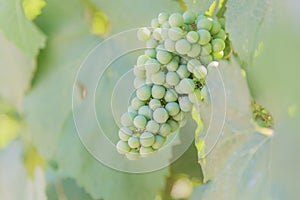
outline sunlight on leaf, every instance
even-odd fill
[[[217,9],[217,11],[219,11],[223,5],[224,0],[220,0],[218,4],[218,8],[216,8],[216,2],[216,1],[217,0],[213,1],[209,8],[205,13],[205,14],[209,16],[213,16],[213,15],[215,11],[215,9]]]
[[[25,152],[24,161],[25,168],[26,168],[30,178],[34,178],[35,170],[39,167],[41,167],[43,169],[45,169],[46,165],[44,158],[39,154],[35,146],[31,145],[29,145],[26,150]]]
[[[2,115],[4,114],[0,115],[0,148],[4,148],[5,147],[14,139],[18,136],[19,130],[19,123],[14,119],[6,115]]]
[[[90,29],[91,33],[98,35],[102,35],[108,32],[109,28],[109,24],[107,16],[99,9],[89,2],[86,2],[86,4],[89,14],[88,12],[91,22],[91,27]]]
[[[46,4],[45,0],[23,0],[23,7],[25,15],[29,20],[34,20],[37,16],[41,14],[42,10],[42,8],[46,6]]]
[[[291,118],[294,118],[298,111],[298,109],[297,105],[293,104],[294,105],[290,105],[288,108],[288,113]]]

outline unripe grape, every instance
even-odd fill
[[[195,93],[190,93],[188,96],[190,101],[194,104],[195,104],[199,103],[202,99],[201,91],[198,89],[197,89],[193,92]]]
[[[133,131],[127,127],[124,127],[120,128],[120,129],[118,134],[120,139],[124,141],[128,141],[128,140],[133,133]]]
[[[212,19],[210,18],[206,18],[204,17],[200,19],[197,21],[197,28],[200,29],[205,29],[209,31],[212,27]]]
[[[156,108],[158,109],[154,110],[153,115],[153,119],[158,123],[165,123],[169,117],[168,112],[163,108]]]
[[[179,101],[179,104],[182,111],[186,112],[190,112],[191,111],[193,106],[191,102],[190,102],[188,97],[186,96],[182,97]]]
[[[157,109],[158,108],[162,107],[161,101],[157,99],[151,99],[149,103],[149,107],[153,110]]]
[[[171,132],[174,132],[178,130],[179,126],[179,124],[174,120],[171,119],[167,121],[167,123],[171,128]]]
[[[138,67],[143,66],[145,65],[146,61],[150,59],[148,56],[144,55],[140,55],[137,59],[137,65]],[[150,39],[149,41],[151,41]]]
[[[116,147],[117,149],[117,151],[121,154],[125,154],[129,152],[130,151],[130,147],[129,147],[128,143],[121,140],[117,143]]]
[[[146,73],[144,69],[143,71],[143,67],[145,66],[140,67],[136,67],[138,66],[134,67],[133,71],[135,76],[142,79],[146,78]]]
[[[211,54],[212,52],[212,47],[210,43],[207,44],[202,46],[202,49],[201,56],[207,56]]]
[[[168,29],[172,28],[171,27],[168,21],[167,21],[162,24],[162,28],[167,30]]]
[[[186,115],[186,113],[185,113],[181,111],[182,112],[179,112],[175,117],[174,115],[173,119],[180,123],[180,121],[184,120]]]
[[[121,124],[126,127],[129,127],[133,125],[133,121],[136,116],[136,114],[129,112],[125,112],[121,117]]]
[[[156,56],[158,61],[162,64],[167,64],[171,61],[173,56],[172,55],[170,52],[166,51],[157,51],[157,55]]]
[[[176,71],[177,70],[179,66],[178,61],[176,58],[177,57],[173,57],[172,61],[166,65],[166,67],[168,70],[169,71]]]
[[[218,60],[222,59],[224,55],[224,51],[219,51],[221,52],[213,52],[213,59],[217,61]]]
[[[155,141],[155,139],[154,135],[150,132],[145,132],[141,134],[140,137],[140,144],[144,147],[149,147],[153,145]]]
[[[218,67],[219,66],[219,62],[214,61],[210,63],[209,63],[207,67],[208,69],[211,68]]]
[[[186,78],[190,76],[190,73],[187,68],[187,65],[180,65],[176,72],[177,72],[177,73],[181,79],[182,79]]]
[[[136,95],[141,101],[145,101],[150,99],[151,95],[151,87],[147,85],[145,85],[137,89],[136,94]]]
[[[127,110],[127,111],[135,114],[136,116],[138,113],[136,109],[135,109],[131,106],[129,106]]]
[[[168,30],[168,35],[170,39],[174,41],[178,41],[179,39],[183,38],[184,34],[183,30],[181,28],[177,27],[173,27]]]
[[[221,29],[221,25],[218,21],[214,20],[212,22],[212,26],[210,31],[212,35],[213,34],[214,35],[218,33]]]
[[[179,103],[173,102],[169,102],[165,107],[165,108],[170,116],[174,116],[178,114],[180,110],[180,108],[178,104]]]
[[[139,152],[135,149],[131,149],[130,152],[126,153],[126,155],[127,159],[132,160],[136,160],[139,156]]]
[[[166,102],[172,102],[177,100],[178,99],[178,95],[176,91],[173,89],[168,89],[166,92],[164,99]]]
[[[170,39],[166,39],[164,42],[165,49],[170,52],[175,52],[175,42],[174,41]]]
[[[205,65],[207,65],[213,61],[212,56],[208,55],[209,56],[200,56],[200,60],[202,64],[203,63]]]
[[[149,39],[146,43],[146,47],[149,48],[155,48],[159,45],[158,44],[157,40],[150,38],[152,39]],[[145,63],[147,60],[144,62]]]
[[[201,46],[198,44],[192,44],[191,49],[187,54],[188,56],[194,58],[198,57],[201,53]]]
[[[146,41],[150,39],[151,33],[151,32],[148,28],[144,27],[145,28],[140,28],[137,33],[138,39],[141,41]]]
[[[196,18],[196,13],[192,12],[194,11],[189,11],[189,10],[183,13],[183,15],[184,23],[189,24],[191,24],[195,22]]]
[[[134,119],[133,123],[136,128],[144,129],[146,127],[147,121],[146,117],[142,115],[137,115]]]
[[[152,74],[156,73],[160,70],[161,66],[160,62],[157,60],[152,58],[150,59],[147,61],[146,60],[145,67],[146,71]]]
[[[154,29],[154,30],[152,35],[154,39],[160,41],[158,40],[162,40],[162,35],[161,37],[162,31],[162,29],[161,28],[158,28]]]
[[[225,19],[223,18],[219,18],[218,20],[220,24],[222,29],[225,29]]]
[[[169,18],[169,24],[173,27],[177,26],[178,27],[183,25],[184,24],[184,20],[181,14],[179,13],[173,13]]]
[[[201,45],[205,45],[209,43],[211,39],[211,37],[210,32],[204,29],[200,29],[198,32],[198,33],[200,37],[198,43]]]
[[[152,97],[157,99],[161,99],[165,96],[166,90],[164,86],[158,85],[154,85],[152,88]]]
[[[199,60],[197,59],[192,59],[188,61],[187,65],[187,69],[192,73],[193,73],[193,69],[194,70],[196,66],[201,66],[201,64]]]
[[[165,73],[162,71],[160,71],[156,73],[151,76],[151,80],[154,84],[159,85],[163,85],[165,82]]]
[[[147,118],[147,119],[151,119],[152,118],[152,114],[153,112],[149,106],[145,105],[141,107],[140,107],[138,111],[138,114],[143,116]]]
[[[145,102],[140,100],[139,98],[135,97],[131,100],[131,106],[136,110],[137,110],[144,105],[145,105]]]
[[[160,127],[158,123],[156,121],[152,120],[148,121],[148,122],[146,126],[146,130],[150,132],[155,134],[158,133]]]
[[[195,88],[195,84],[193,80],[189,78],[185,78],[181,80],[179,84],[180,89],[184,94],[188,94],[193,92]]]
[[[175,72],[170,71],[170,73],[169,71],[166,75],[166,83],[170,85],[171,86],[175,86],[179,84],[180,80],[180,79],[179,75]]]
[[[169,17],[169,14],[168,14],[164,12],[163,12],[159,14],[158,17],[158,21],[161,25],[162,24],[167,21],[168,21]]]
[[[151,155],[154,151],[152,148],[153,147],[143,147],[143,145],[140,149],[140,153],[141,157],[146,157]]]
[[[169,28],[167,28],[163,27],[161,32],[162,42],[163,42],[170,37],[168,35]]]
[[[178,40],[175,44],[175,48],[176,52],[178,52],[180,54],[184,55],[188,53],[191,49],[191,44],[185,39],[182,39]]]
[[[158,28],[160,25],[157,18],[153,18],[155,19],[152,19],[151,23],[151,27],[154,28]]]
[[[129,138],[128,141],[128,145],[132,148],[138,148],[140,145],[140,141],[138,137],[133,136]]]
[[[212,48],[214,52],[219,52],[225,49],[225,42],[221,39],[213,39],[211,43],[212,43]]]
[[[145,79],[140,78],[136,77],[134,80],[134,88],[137,89],[145,85],[146,84]]]
[[[195,31],[191,31],[187,33],[189,34],[186,35],[186,39],[191,43],[197,43],[199,39],[199,34]]]
[[[194,70],[193,72],[195,77],[198,79],[205,79],[207,75],[207,70],[202,64],[201,66],[197,66]]]
[[[146,50],[145,51],[145,55],[151,58],[156,58],[156,50],[154,49],[148,49]]]
[[[172,127],[167,123],[165,123],[161,125],[159,131],[159,135],[164,136],[162,137],[167,137],[172,131]]]
[[[225,41],[226,37],[226,33],[222,28],[218,33],[213,36],[213,38],[217,39],[217,38],[222,40]]]
[[[158,150],[156,149],[160,149],[163,145],[165,143],[166,139],[160,135],[155,135],[155,141],[153,145],[152,144],[152,148]]]

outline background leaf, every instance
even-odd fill
[[[201,13],[203,13],[203,14],[208,10],[210,6],[214,1],[215,0],[184,0],[185,3],[189,11],[190,10]]]

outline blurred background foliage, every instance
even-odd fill
[[[299,16],[300,3],[296,0],[281,1],[255,0],[115,0],[110,1],[100,0],[0,0],[0,198],[5,200],[84,199],[124,200],[143,199],[147,200],[194,199],[297,199],[299,192],[298,188],[300,161],[298,155],[300,151],[300,107],[299,64],[300,31]],[[129,174],[116,171],[105,166],[94,159],[81,144],[76,132],[72,116],[71,100],[73,83],[78,68],[89,51],[99,43],[114,34],[130,29],[149,25],[151,19],[163,11],[170,13],[190,9],[210,15],[225,16],[227,29],[234,51],[234,56],[228,61],[223,61],[220,66],[227,86],[228,118],[220,141],[211,155],[204,159],[205,147],[211,143],[210,138],[203,138],[200,131],[205,132],[211,110],[209,102],[203,103],[200,114],[194,110],[193,117],[199,127],[195,132],[195,141],[183,155],[168,167],[157,171],[145,174]],[[259,120],[269,116],[268,111],[273,116],[274,124],[259,124],[273,129],[265,129],[252,122],[253,117]],[[134,61],[135,57],[130,57],[124,65],[129,65]],[[209,80],[214,81],[216,74],[212,71]],[[254,98],[257,104],[251,107]],[[190,131],[187,127],[180,132]],[[218,92],[220,88],[216,87],[214,91]]]

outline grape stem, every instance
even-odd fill
[[[216,0],[215,3],[214,11],[213,12],[212,16],[215,17],[216,17],[217,14],[219,9],[220,0]]]

